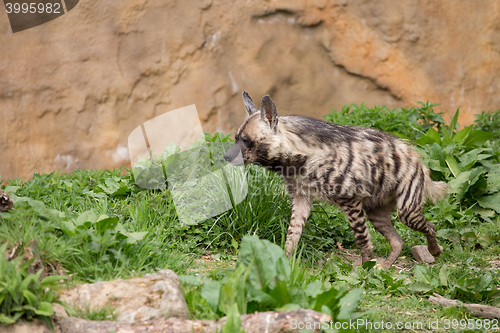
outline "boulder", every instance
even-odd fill
[[[172,270],[161,270],[156,273],[126,280],[118,280],[86,284],[74,289],[64,292],[59,298],[63,301],[75,307],[93,310],[106,307],[114,308],[119,322],[127,322],[144,321],[159,318],[177,317],[186,319],[190,317],[182,291],[179,279]],[[58,306],[56,315],[60,317],[65,316]]]
[[[412,253],[416,261],[420,263],[434,263],[436,259],[432,255],[428,250],[427,246],[423,245],[418,245],[413,247],[412,248]]]
[[[157,319],[132,323],[124,323],[108,321],[98,322],[77,318],[68,317],[60,319],[60,325],[62,333],[102,333],[106,332],[127,333],[162,333],[166,332],[173,333],[212,333],[221,332],[226,322],[226,317],[222,318],[216,322],[208,320],[189,320],[177,318],[167,318]],[[330,323],[331,317],[325,314],[311,310],[299,309],[301,310],[279,312],[273,311],[241,315],[241,326],[246,333],[285,333],[300,332],[299,328],[310,328],[314,332],[319,332],[320,325],[333,325]]]

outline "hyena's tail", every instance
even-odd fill
[[[447,193],[449,186],[446,182],[442,181],[432,181],[429,174],[429,170],[425,167],[425,176],[424,193],[425,197],[433,203],[437,202],[444,198]]]

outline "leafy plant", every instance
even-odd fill
[[[167,226],[158,222],[160,219],[166,223],[175,219],[169,209],[165,209],[165,202],[168,198],[165,193],[151,194],[144,192],[133,193],[136,197],[123,196],[98,198],[83,195],[67,198],[68,191],[75,191],[75,185],[70,189],[66,183],[79,184],[78,179],[68,180],[66,174],[55,182],[54,175],[48,177],[44,176],[31,179],[26,187],[6,186],[15,200],[14,209],[6,213],[1,213],[3,219],[0,225],[0,241],[11,240],[27,242],[35,238],[40,247],[40,258],[44,267],[62,266],[71,273],[77,273],[80,280],[92,282],[98,280],[134,275],[138,272],[154,270],[161,265],[171,265],[180,268],[189,266],[189,261],[177,248],[194,247],[187,242],[183,243],[163,241],[173,233],[165,231]],[[60,185],[53,187],[53,196],[45,195],[44,190],[47,183]],[[100,175],[96,172],[90,175],[95,181],[94,186],[101,182]],[[72,205],[64,205],[54,199],[68,200]],[[19,196],[22,192],[44,200],[39,200],[26,196]],[[40,183],[30,192],[26,193],[26,188],[32,188],[33,183]],[[103,182],[110,173],[104,173]],[[73,176],[78,178],[79,170]],[[179,238],[176,233],[173,238]],[[86,189],[92,188],[90,184]]]
[[[92,209],[81,214],[75,219],[68,221],[62,221],[60,229],[68,236],[75,237],[83,244],[88,247],[89,252],[98,256],[101,261],[105,261],[110,260],[110,256],[120,260],[120,253],[115,247],[122,248],[128,244],[133,244],[143,239],[147,232],[128,232],[125,228],[119,221],[118,217],[111,217],[105,214],[98,216]]]
[[[426,293],[437,293],[443,296],[468,302],[492,301],[499,304],[500,298],[500,292],[497,288],[490,273],[486,273],[479,276],[470,277],[462,275],[454,278],[450,277],[450,267],[445,264],[439,270],[437,274],[435,270],[419,265],[415,266],[413,270],[415,278],[418,283],[412,286],[413,290]]]
[[[332,110],[333,112],[325,116],[326,121],[342,125],[355,126],[372,127],[406,139],[414,140],[418,138],[430,128],[434,127],[440,128],[445,124],[441,113],[435,113],[433,109],[437,104],[426,102],[427,103],[417,102],[421,106],[409,108],[399,108],[391,110],[383,106],[376,106],[369,108],[364,104],[359,105],[353,104],[343,106],[341,111]]]
[[[349,291],[344,283],[333,285],[328,282],[323,282],[308,273],[301,266],[299,261],[289,262],[280,247],[266,240],[261,240],[255,236],[245,236],[241,243],[236,268],[227,278],[220,281],[208,279],[201,281],[190,276],[182,276],[181,280],[185,283],[201,285],[201,295],[212,310],[219,317],[224,315],[233,316],[257,311],[278,310],[293,310],[301,308],[308,308],[331,315],[334,321],[349,320],[358,306],[363,290],[360,288]]]
[[[481,214],[486,216],[491,215],[490,209],[500,214],[500,176],[499,153],[498,148],[492,146],[489,141],[493,138],[494,134],[474,129],[472,124],[459,131],[456,130],[459,111],[457,109],[448,128],[443,127],[438,131],[430,127],[425,135],[414,141],[418,146],[418,151],[431,171],[433,178],[449,181],[451,188],[450,192],[463,207],[469,207],[477,205]]]
[[[109,196],[117,197],[127,195],[134,190],[138,190],[136,187],[132,188],[129,183],[128,179],[116,176],[111,175],[109,178],[105,178],[104,183],[96,186],[94,188],[92,191],[85,191],[85,194],[90,195],[96,198],[103,198],[105,195],[98,195],[103,192]]]
[[[492,133],[495,135],[494,140],[497,141],[500,137],[500,108],[495,111],[491,112],[487,112],[483,111],[479,114],[475,115],[476,119],[474,122],[474,128],[484,131]]]
[[[34,274],[28,273],[28,269],[35,259],[33,258],[22,263],[23,257],[17,257],[9,261],[5,259],[5,253],[8,245],[5,243],[0,248],[0,323],[10,324],[15,322],[21,318],[31,319],[37,317],[47,324],[54,331],[51,319],[53,312],[52,302],[59,302],[55,298],[52,291],[61,281],[68,278],[66,276],[54,275],[46,277],[40,280],[41,270]]]
[[[428,103],[420,103],[419,107],[407,109],[403,108],[391,110],[381,107],[368,108],[364,105],[352,105],[343,107],[341,112],[333,112],[325,117],[327,121],[348,125],[369,126],[388,132],[411,141],[431,171],[431,175],[434,180],[441,180],[448,181],[451,187],[451,193],[458,204],[457,209],[474,207],[474,213],[480,214],[484,219],[490,220],[494,213],[500,213],[500,151],[497,146],[490,144],[495,134],[487,132],[482,129],[495,130],[497,125],[500,112],[479,115],[476,123],[457,131],[459,110],[456,111],[449,125],[446,125],[440,113],[435,113],[432,108],[438,104]]]

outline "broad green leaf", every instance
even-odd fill
[[[95,223],[95,226],[97,230],[101,233],[109,229],[113,230],[116,226],[120,220],[116,217],[110,217],[104,214],[99,217]]]
[[[44,278],[40,283],[41,288],[44,289],[48,287],[50,287],[62,280],[65,280],[69,278],[67,276],[59,275],[52,275]]]
[[[282,281],[277,281],[274,287],[270,292],[270,296],[274,298],[279,307],[284,305],[292,302],[292,299],[290,295],[286,281],[280,280]]]
[[[427,269],[423,266],[417,265],[414,269],[414,274],[417,281],[423,284],[432,285],[430,286],[434,285],[434,284],[430,275]]]
[[[494,172],[490,172],[488,175],[487,181],[487,185],[489,193],[493,193],[499,191],[500,191],[500,167]]]
[[[368,261],[367,261],[362,264],[362,268],[366,269],[367,270],[371,270],[374,266],[375,268],[376,263],[376,259],[372,259]]]
[[[236,304],[234,304],[229,308],[228,313],[226,318],[226,322],[223,328],[222,332],[225,333],[239,333],[241,330],[241,318]]]
[[[462,171],[456,160],[453,156],[449,155],[446,155],[445,160],[446,158],[446,162],[452,173],[455,177],[462,172]]]
[[[479,198],[475,198],[480,206],[484,208],[489,208],[494,210],[498,213],[500,213],[500,192],[498,192],[492,195],[484,196],[483,196]]]
[[[491,275],[489,273],[485,273],[487,274],[483,275],[476,285],[475,287],[475,291],[478,292],[486,290],[491,284],[493,280]]]
[[[438,132],[433,128],[429,128],[429,129],[426,134],[426,137],[428,137],[432,139],[435,143],[440,144],[441,144],[441,138]]]
[[[21,291],[28,290],[31,283],[37,283],[42,271],[41,269],[35,274],[30,274],[25,277],[20,286],[19,290]]]
[[[445,158],[442,148],[439,144],[435,143],[434,143],[431,148],[430,153],[430,157],[435,160],[439,161],[440,165],[442,166],[446,165]]]
[[[33,306],[29,305],[24,304],[26,305],[18,307],[15,311],[29,310],[35,312],[33,311],[37,310],[37,308]]]
[[[461,173],[454,179],[450,180],[449,184],[451,193],[455,193],[459,194],[459,197],[463,196],[463,195],[467,190],[470,184],[469,181],[472,171],[468,170],[470,171],[465,171]]]
[[[415,143],[419,144],[423,146],[427,145],[428,144],[432,144],[436,142],[431,138],[427,136],[423,136],[416,140],[415,139]]]
[[[0,314],[0,323],[11,324],[15,323],[16,320],[14,318],[6,316],[5,314],[1,313]]]
[[[87,195],[94,198],[99,199],[106,198],[107,196],[106,194],[102,193],[97,193],[92,190],[84,189],[83,189],[81,193],[85,195]]]
[[[477,167],[468,171],[461,172],[456,178],[451,180],[449,184],[451,188],[450,193],[457,193],[457,199],[461,199],[465,193],[466,193],[470,186],[474,185],[478,181],[479,177],[485,173],[487,169],[483,167]]]
[[[76,227],[77,226],[80,226],[85,225],[86,222],[89,222],[93,224],[97,220],[97,216],[95,212],[92,210],[88,210],[79,215],[75,222]],[[87,227],[91,225],[89,223]]]
[[[10,194],[15,194],[18,189],[22,187],[20,186],[7,186],[2,190]]]
[[[281,249],[281,256],[276,259],[275,263],[277,274],[276,278],[280,281],[289,281],[290,273],[291,275],[290,269],[290,265],[288,260]]]
[[[249,301],[253,301],[259,303],[259,306],[262,307],[274,308],[276,306],[276,302],[269,294],[265,292],[261,289],[258,289],[254,288],[252,284],[248,281],[247,280],[246,286],[248,293],[249,298],[248,299]],[[298,303],[295,301],[294,299],[294,303]]]
[[[427,292],[433,289],[434,287],[430,284],[419,282],[418,282],[411,285],[411,289],[418,292]]]
[[[119,190],[120,186],[120,184],[116,181],[114,179],[108,178],[109,179],[105,179],[105,185],[99,185],[103,190],[103,191],[109,195],[113,195],[114,194]]]
[[[75,233],[75,227],[74,223],[66,221],[61,221],[60,224],[60,230],[64,232],[66,235],[73,236]]]
[[[326,305],[332,308],[332,305],[339,302],[340,297],[339,296],[339,292],[336,288],[332,288],[318,295],[314,304],[314,308],[313,309],[317,311],[321,311],[321,306]]]
[[[238,285],[237,292],[237,297],[238,307],[240,311],[240,313],[245,314],[247,313],[247,296],[246,283],[249,275],[254,264],[253,260],[247,267],[243,276],[240,281]]]
[[[338,275],[337,278],[338,280],[345,281],[351,285],[356,285],[360,283],[361,282],[358,278],[358,276],[356,273],[352,273],[348,275]]]
[[[245,266],[241,263],[234,272],[230,276],[227,281],[223,284],[220,291],[219,308],[220,311],[225,314],[229,313],[230,308],[236,303],[236,299],[237,289],[240,282],[241,277],[245,271]]]
[[[393,135],[402,139],[409,140],[411,139],[407,136],[401,133],[394,131],[390,131],[389,133]]]
[[[218,308],[221,286],[220,282],[208,280],[203,286],[201,292],[201,296],[206,300],[208,304],[212,309],[214,313],[216,313]]]
[[[304,290],[307,296],[315,298],[315,297],[323,291],[322,289],[322,285],[321,281],[316,280],[309,283],[308,284]]]
[[[141,232],[135,232],[119,231],[117,234],[119,240],[120,239],[126,239],[126,243],[128,244],[132,244],[136,243],[136,242],[144,239],[144,238],[148,233],[147,231]]]
[[[454,114],[450,123],[449,132],[449,137],[452,138],[453,136],[454,131],[457,126],[457,124],[459,113],[459,109],[458,107]]]
[[[195,286],[199,286],[203,284],[196,276],[190,275],[179,275],[179,280],[184,283],[187,284]]]
[[[494,138],[494,134],[492,133],[487,132],[479,130],[472,130],[464,141],[463,144],[466,146],[476,146],[476,147],[480,146],[485,143],[485,142]]]
[[[73,186],[73,183],[69,181],[65,180],[63,182],[68,189],[71,190]]]
[[[275,263],[271,254],[278,251],[283,251],[277,245],[273,244],[266,240],[261,240],[256,236],[245,236],[240,245],[240,249],[237,262],[238,266],[241,262],[247,267],[253,259],[255,264],[254,264],[248,278],[249,283],[256,289],[263,289],[267,288],[277,275]]]
[[[458,144],[462,144],[465,139],[472,129],[473,125],[469,125],[471,126],[468,126],[459,131],[452,139],[452,141]]]
[[[439,160],[428,160],[427,163],[428,163],[428,167],[432,170],[438,171],[442,173],[445,177],[448,177],[450,173],[451,172],[447,166],[442,166]]]
[[[460,166],[463,168],[467,168],[473,165],[478,159],[478,155],[482,152],[486,150],[485,148],[476,148],[466,153],[461,155],[458,157],[460,161]]]
[[[35,314],[42,316],[52,316],[53,314],[53,308],[51,304],[47,302],[43,302],[43,301],[39,303],[37,310],[33,311],[35,312]]]
[[[91,241],[89,244],[90,251],[95,254],[99,253],[101,249],[101,245],[98,243],[94,241]]]
[[[340,310],[337,316],[337,319],[342,319],[346,320],[351,319],[352,315],[357,308],[360,300],[363,293],[363,289],[361,287],[356,289],[352,290],[346,295],[340,299],[339,303],[340,307]]]
[[[27,301],[29,305],[34,307],[37,305],[38,301],[37,297],[30,291],[28,290],[23,290],[22,292],[24,297]]]
[[[333,312],[328,306],[324,305],[323,305],[320,312],[332,317],[334,317],[334,313],[331,312]]]

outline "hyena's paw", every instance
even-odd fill
[[[432,256],[433,255],[435,257],[439,256],[443,251],[443,247],[439,245],[436,246],[438,247],[432,246],[433,247],[429,246],[428,245],[428,249]]]

